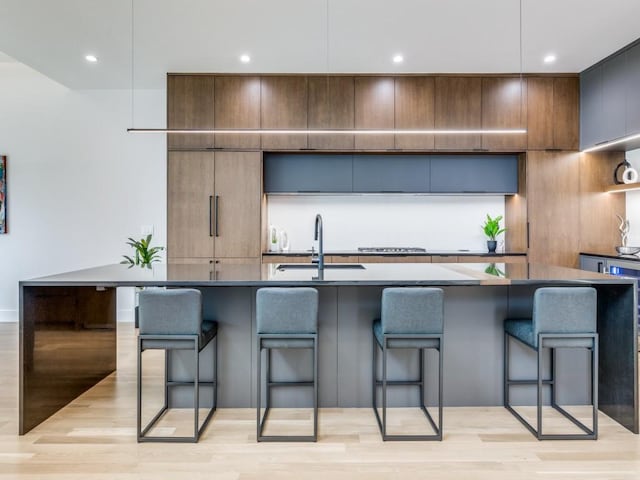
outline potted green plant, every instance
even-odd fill
[[[489,253],[495,253],[497,245],[496,237],[502,233],[506,231],[506,228],[500,228],[500,221],[504,218],[500,215],[494,218],[492,218],[487,214],[485,222],[482,226],[484,232],[488,239],[487,241],[487,245]]]
[[[160,261],[160,252],[165,248],[160,246],[152,247],[150,245],[153,236],[150,234],[145,238],[141,238],[140,240],[136,240],[130,237],[126,243],[135,249],[135,254],[132,256],[123,255],[124,259],[121,263],[130,265],[130,267],[137,265],[147,268],[151,268],[152,263]]]

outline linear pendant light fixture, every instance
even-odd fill
[[[150,128],[128,128],[127,131],[133,133],[164,133],[187,134],[280,134],[293,135],[300,134],[304,135],[311,134],[340,134],[351,135],[355,134],[372,135],[396,134],[403,135],[419,135],[434,134],[447,135],[474,134],[523,134],[528,131],[525,129],[463,129],[451,130],[429,129],[398,129],[370,130],[354,129],[172,129]]]
[[[314,129],[226,129],[222,128],[206,129],[147,128],[133,128],[134,122],[134,28],[134,0],[131,0],[131,128],[127,128],[128,133],[167,134],[239,134],[254,135],[258,134],[309,135],[430,135],[496,135],[527,134],[527,128],[505,129],[428,129]],[[520,84],[520,117],[522,125],[522,89],[523,85],[522,72],[522,0],[519,1],[519,36]],[[327,80],[329,75],[329,0],[326,0],[326,21],[327,49],[326,53],[327,71]]]

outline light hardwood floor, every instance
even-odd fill
[[[510,479],[640,479],[640,437],[632,434],[604,415],[600,414],[600,439],[596,441],[537,441],[503,408],[445,408],[445,438],[443,442],[382,442],[371,409],[322,409],[320,415],[320,436],[317,444],[255,443],[255,411],[251,409],[219,409],[198,444],[137,444],[135,437],[135,333],[131,324],[119,324],[118,371],[23,437],[17,436],[17,325],[0,323],[0,478],[43,479],[256,479],[261,478],[302,479]],[[153,368],[145,373],[151,385],[161,379]],[[293,412],[292,420],[309,418],[307,412]],[[407,413],[398,423],[412,423],[411,413]]]

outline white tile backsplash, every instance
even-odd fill
[[[486,240],[481,227],[487,213],[493,216],[504,215],[504,196],[440,196],[384,195],[305,196],[268,196],[268,223],[288,232],[291,251],[310,249],[313,243],[314,222],[317,212],[323,216],[325,250],[352,250],[362,246],[389,247],[421,247],[431,250],[455,250],[459,249],[486,250]]]

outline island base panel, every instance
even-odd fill
[[[54,286],[23,286],[21,290],[20,357],[19,433],[24,434],[116,370],[116,288]]]

